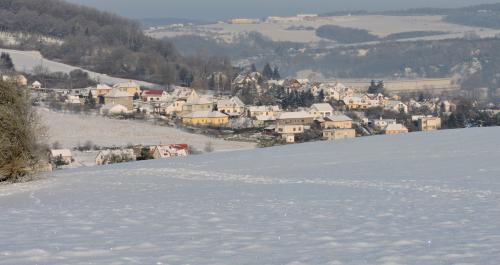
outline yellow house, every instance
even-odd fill
[[[344,128],[346,129],[328,129],[323,131],[323,135],[324,139],[329,140],[335,140],[346,139],[355,138],[356,136],[356,134],[355,129],[350,129]]]
[[[217,126],[215,127],[222,126],[228,124],[229,120],[229,116],[217,111],[198,111],[187,114],[182,117],[182,123],[186,125],[209,126]]]
[[[134,109],[133,106],[133,97],[131,94],[115,89],[113,89],[113,90],[104,96],[105,100],[105,104],[108,105],[108,104],[115,105],[119,104],[122,105],[127,108],[127,110],[131,111]]]
[[[114,85],[113,88],[120,90],[120,91],[128,93],[133,96],[136,94],[140,95],[140,87],[137,83],[130,81],[129,82],[123,83],[119,83]]]
[[[325,117],[321,120],[320,119],[320,124],[323,129],[351,129],[352,127],[352,119],[345,115],[334,115]]]
[[[432,131],[441,129],[441,118],[437,117],[423,117],[418,120],[418,126],[420,131]]]

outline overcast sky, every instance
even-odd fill
[[[238,17],[251,17],[260,18],[272,15],[292,15],[305,12],[322,13],[330,11],[347,10],[381,10],[398,9],[418,7],[456,7],[484,3],[492,3],[500,1],[498,0],[68,0],[71,2],[92,6],[133,18],[186,18],[204,20],[209,20],[224,19]]]

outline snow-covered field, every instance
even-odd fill
[[[229,42],[235,37],[244,32],[250,32],[254,31],[259,32],[264,35],[275,41],[287,41],[303,43],[316,43],[320,41],[330,41],[316,36],[315,30],[289,30],[290,27],[297,27],[297,26],[317,28],[324,25],[334,25],[367,30],[380,37],[384,37],[391,34],[404,32],[417,31],[439,31],[448,32],[448,34],[415,38],[411,40],[429,40],[462,38],[466,32],[474,32],[482,37],[493,37],[500,32],[499,30],[459,25],[445,22],[441,16],[393,16],[371,15],[362,15],[360,16],[345,16],[323,17],[308,21],[299,21],[275,23],[267,23],[263,22],[256,24],[222,24],[204,25],[192,27],[185,27],[181,30],[152,30],[145,32],[149,35],[156,38],[171,37],[175,37],[181,35],[199,35],[217,37]]]
[[[336,142],[322,142],[265,149],[221,153],[168,160],[140,162],[109,166],[56,172],[39,181],[21,184],[0,186],[0,264],[294,264],[419,264],[498,264],[500,254],[500,128],[482,128],[391,136],[368,137]]]
[[[40,108],[39,112],[44,124],[48,130],[48,143],[51,144],[57,141],[65,148],[71,148],[76,147],[79,143],[83,145],[86,141],[91,141],[97,145],[107,147],[115,146],[120,147],[131,144],[135,145],[140,144],[148,145],[165,144],[179,144],[183,143],[191,145],[201,151],[209,141],[212,143],[215,151],[223,151],[255,148],[255,144],[242,142],[228,141],[212,138],[202,135],[188,133],[174,128],[156,125],[146,122],[111,119],[100,116],[80,115],[55,112]]]
[[[17,71],[28,72],[32,72],[34,68],[41,65],[46,68],[51,72],[59,72],[68,73],[74,70],[78,69],[83,70],[89,73],[89,77],[100,82],[110,84],[114,84],[122,82],[126,82],[131,81],[128,79],[118,78],[90,71],[77,67],[53,61],[46,59],[37,51],[23,51],[8,49],[0,48],[0,52],[9,53],[12,59],[14,64]],[[132,80],[142,86],[155,86],[155,84],[150,83],[142,81]]]

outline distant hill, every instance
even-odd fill
[[[125,78],[132,78],[157,83],[184,83],[191,84],[199,75],[202,63],[192,59],[182,57],[171,43],[153,39],[144,35],[139,23],[113,14],[59,0],[0,0],[0,30],[6,32],[22,32],[24,37],[20,39],[15,43],[0,43],[5,48],[39,50],[45,57],[98,72]],[[41,41],[38,36],[50,37],[61,41],[57,42]]]
[[[215,22],[211,21],[207,21],[190,19],[176,18],[144,18],[139,20],[141,24],[144,28],[163,26],[171,24],[187,24],[191,23],[197,25],[209,24],[213,24]]]

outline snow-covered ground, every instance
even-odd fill
[[[351,28],[362,29],[366,30],[380,37],[385,37],[390,34],[414,31],[438,31],[447,32],[447,34],[414,38],[410,40],[429,40],[462,38],[466,32],[474,32],[483,38],[489,37],[493,37],[500,32],[499,30],[477,27],[472,27],[444,22],[442,16],[394,16],[372,15],[360,15],[358,16],[344,16],[322,17],[309,21],[290,21],[278,23],[269,23],[263,22],[256,24],[224,24],[200,25],[173,30],[169,29],[145,31],[147,34],[155,38],[174,37],[182,35],[198,35],[217,38],[229,42],[235,37],[244,32],[258,32],[275,41],[288,41],[302,43],[330,42],[330,40],[321,38],[316,35],[315,29],[325,25],[334,25]],[[291,30],[288,28],[297,26],[307,28],[313,28],[313,30]]]
[[[166,160],[141,162],[56,172],[39,181],[21,184],[0,186],[0,264],[23,264],[322,264],[468,264],[497,265],[500,258],[500,128],[482,128],[401,135],[368,137],[335,142],[322,142],[265,149],[221,153]]]
[[[34,68],[41,65],[46,68],[51,72],[59,72],[68,73],[74,70],[78,69],[83,70],[89,73],[89,77],[102,83],[113,84],[131,81],[128,79],[120,78],[109,76],[105,74],[98,73],[90,71],[77,67],[53,61],[46,59],[37,51],[23,51],[8,49],[0,48],[0,52],[9,53],[12,59],[14,64],[17,71],[28,72],[32,72]],[[152,87],[157,85],[150,83],[136,80],[132,80],[142,86]]]
[[[193,134],[169,127],[156,125],[146,122],[112,119],[94,115],[80,115],[55,112],[40,108],[39,112],[44,124],[48,130],[48,143],[51,144],[57,141],[65,148],[71,148],[76,147],[79,143],[82,145],[87,141],[91,141],[98,146],[110,147],[114,146],[123,147],[130,144],[135,145],[142,144],[146,145],[169,144],[188,144],[194,146],[197,150],[202,150],[208,142],[212,142],[215,151],[222,151],[248,149],[254,148],[256,144],[243,142],[227,141],[198,134]]]

